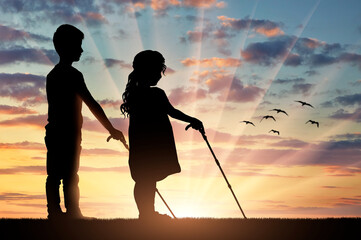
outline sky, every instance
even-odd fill
[[[51,39],[58,26],[65,23],[72,24],[84,32],[83,53],[80,61],[72,65],[83,73],[88,88],[96,100],[101,104],[112,123],[128,137],[128,121],[119,110],[128,75],[132,70],[132,60],[138,52],[148,49],[157,50],[165,57],[168,69],[157,86],[164,90],[173,106],[203,122],[210,143],[247,217],[253,218],[269,217],[286,218],[361,217],[361,24],[361,1],[313,0],[224,0],[66,0],[12,1],[0,0],[0,217],[15,218],[46,218],[45,178],[46,149],[44,143],[47,108],[45,85],[46,75],[59,60]],[[242,218],[241,214],[206,144],[199,133],[192,129],[185,131],[186,123],[171,118],[180,163],[182,171],[159,182],[157,186],[177,217],[199,217]],[[107,132],[84,105],[83,141],[79,174],[80,178],[80,206],[84,215],[100,218],[138,218],[138,213],[133,197],[133,181],[130,176],[127,150],[117,141],[106,142]],[[155,208],[163,214],[168,211],[157,196]],[[305,101],[314,107],[303,106],[297,101]],[[271,109],[282,109],[289,115],[278,113]],[[275,119],[262,119],[271,114]],[[318,127],[308,120],[319,122]],[[251,121],[255,126],[242,122]]]

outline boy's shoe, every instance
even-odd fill
[[[66,216],[66,214],[61,211],[55,211],[57,212],[52,212],[48,214],[47,218],[49,219],[47,220],[56,221],[61,221],[65,220]]]

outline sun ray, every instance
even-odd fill
[[[303,27],[296,32],[296,37],[292,44],[288,53],[289,54],[297,40],[302,33],[305,28],[319,5],[320,1],[320,0],[312,7],[312,8],[304,20],[302,25]],[[271,85],[272,82],[275,78],[283,65],[284,61],[286,60],[287,56],[284,56],[283,60],[273,68],[271,74],[267,74],[272,76],[271,77],[272,81],[269,81],[268,84],[265,89],[268,90]],[[246,113],[245,119],[251,119],[258,107],[262,100],[262,99],[257,101],[254,108]],[[204,187],[203,193],[204,192],[209,191],[210,187],[214,182],[215,180],[214,181],[210,181],[208,185]],[[243,133],[241,132],[246,128],[239,128],[235,130],[235,135],[239,135],[239,136]],[[244,190],[245,183],[242,184],[243,187],[239,188],[243,194]],[[233,141],[231,144],[234,148],[236,144],[237,141]],[[225,159],[228,159],[228,157],[231,152],[230,150],[226,156]],[[247,185],[250,185],[248,184],[254,180],[247,180]],[[236,74],[240,69],[239,67],[235,73]],[[224,163],[226,163],[226,160],[223,160]],[[266,91],[264,95],[265,96],[267,91]],[[224,115],[223,113],[222,116]]]

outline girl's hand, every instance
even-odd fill
[[[192,118],[192,120],[188,126],[192,127],[194,129],[199,131],[203,134],[205,133],[203,123],[199,120],[195,118]]]

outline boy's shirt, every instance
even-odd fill
[[[83,121],[81,112],[82,106],[82,100],[81,96],[84,96],[84,93],[88,92],[82,73],[73,67],[71,66],[57,64],[47,76],[46,83],[46,88],[48,103],[48,123],[46,127],[48,133],[52,133],[60,134],[63,136],[72,136],[76,135],[80,137],[80,133]]]

